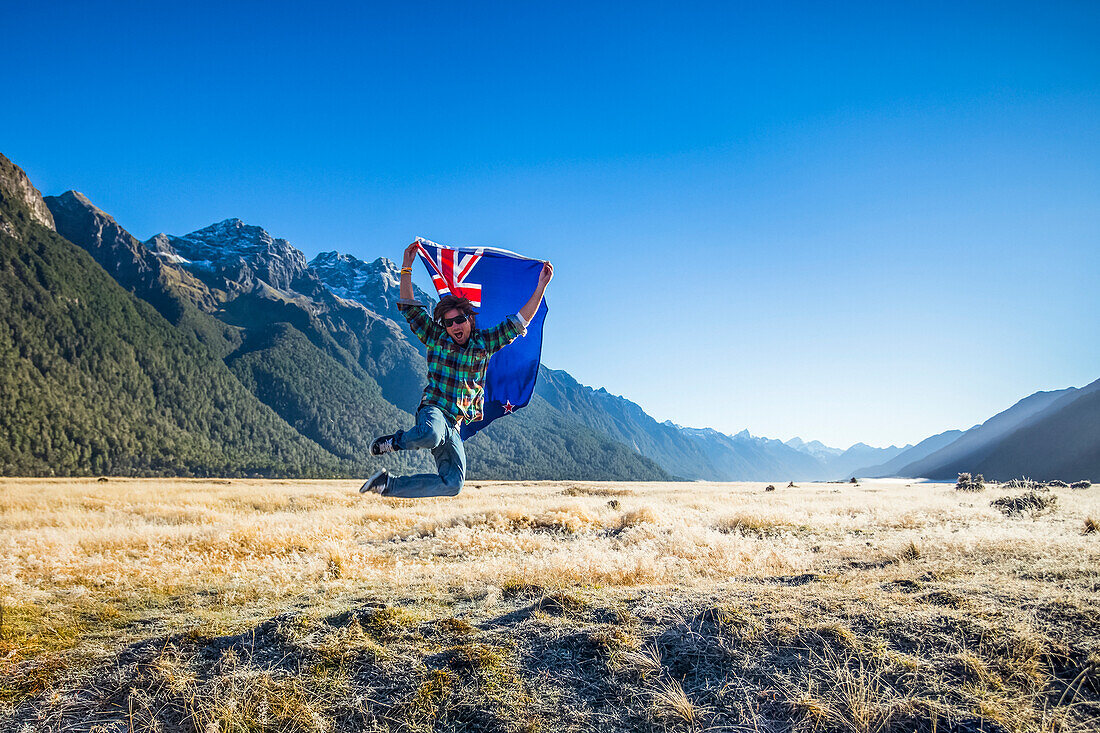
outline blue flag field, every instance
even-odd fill
[[[484,247],[474,248],[450,248],[418,237],[421,258],[440,297],[449,293],[469,299],[478,312],[477,324],[480,329],[490,328],[517,312],[525,305],[536,288],[543,265],[541,260],[527,258],[505,250]],[[483,420],[462,425],[460,432],[463,439],[467,439],[496,419],[509,415],[528,404],[533,394],[541,358],[542,331],[548,309],[544,300],[527,328],[527,333],[491,357],[486,374]]]

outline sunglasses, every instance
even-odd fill
[[[448,328],[453,325],[465,323],[468,319],[467,315],[463,314],[451,319],[444,318],[440,321],[444,328]]]

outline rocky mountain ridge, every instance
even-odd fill
[[[41,194],[22,170],[0,153],[0,197],[11,200],[14,205],[9,211],[18,212],[13,215],[18,217],[23,212],[29,214],[30,219],[51,230],[55,230],[55,225],[51,214]],[[0,230],[12,237],[16,236],[17,228],[14,221],[0,221]]]
[[[145,243],[146,247],[164,259],[193,268],[220,272],[225,279],[248,287],[260,279],[276,290],[290,290],[295,280],[307,270],[305,255],[286,240],[274,238],[259,226],[248,225],[236,218],[230,218],[182,236],[158,234]]]

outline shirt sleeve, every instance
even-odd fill
[[[511,343],[517,338],[526,334],[526,326],[519,314],[510,316],[496,326],[484,332],[484,339],[488,353],[494,353]]]
[[[412,331],[420,341],[426,345],[438,339],[440,327],[431,319],[427,315],[425,306],[419,302],[399,300],[397,306],[408,322]]]

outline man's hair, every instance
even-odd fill
[[[436,322],[441,322],[447,312],[453,309],[461,312],[468,316],[471,322],[471,331],[476,330],[476,317],[477,313],[472,304],[467,298],[456,296],[452,294],[444,295],[434,309],[433,316]]]

